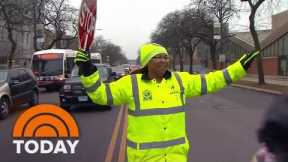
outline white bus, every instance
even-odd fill
[[[72,69],[74,65],[74,60],[76,53],[74,50],[66,49],[50,49],[48,50],[44,50],[33,53],[31,67],[34,74],[37,78],[37,82],[39,87],[43,87],[49,89],[53,89],[58,88],[62,86],[65,80],[71,72]]]
[[[61,87],[64,83],[65,79],[69,77],[73,68],[74,64],[74,59],[76,55],[76,51],[69,49],[50,49],[48,50],[44,50],[33,53],[31,67],[34,74],[37,78],[37,82],[39,87],[43,87],[49,90],[50,89],[55,89]],[[101,53],[91,53],[91,57],[92,63],[102,63]]]

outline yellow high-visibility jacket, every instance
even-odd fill
[[[186,162],[189,148],[189,142],[186,135],[185,116],[185,112],[189,107],[186,106],[186,98],[202,95],[214,92],[243,77],[246,73],[239,61],[223,70],[213,72],[206,74],[202,74],[192,75],[186,72],[167,72],[164,79],[159,83],[154,80],[145,79],[145,74],[138,74],[128,75],[114,82],[107,84],[101,83],[98,71],[87,77],[81,76],[81,80],[90,98],[96,103],[106,105],[116,105],[129,104],[128,119],[127,142],[127,156],[129,162]]]

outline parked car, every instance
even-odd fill
[[[19,105],[24,103],[28,103],[30,107],[31,106],[38,104],[39,100],[39,90],[35,77],[30,69],[22,68],[16,68],[12,69],[8,69],[0,70],[0,119],[5,119],[11,111],[11,110],[14,106]]]
[[[60,107],[61,107],[69,111],[71,109],[77,107],[96,107],[100,109],[111,109],[111,107],[110,106],[106,106],[95,104],[94,104],[86,93],[86,92],[80,81],[80,78],[78,72],[79,71],[78,66],[74,66],[71,75],[71,77],[66,80],[65,79],[64,85],[60,90],[59,94],[60,100]],[[100,73],[100,77],[103,83],[104,82],[109,82],[113,80],[115,79],[113,78],[112,77],[112,71],[110,67],[110,66],[103,64],[95,64]]]

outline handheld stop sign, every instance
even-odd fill
[[[94,37],[95,28],[96,24],[97,3],[97,0],[82,0],[80,11],[78,27],[79,39],[79,48],[85,51],[89,51],[90,48],[92,44]]]

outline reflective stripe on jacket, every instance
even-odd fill
[[[223,88],[227,85],[243,77],[246,73],[240,62],[237,62],[221,71],[217,71],[206,74],[192,75],[186,72],[173,72],[170,78],[164,79],[159,83],[154,80],[142,80],[142,74],[129,75],[109,84],[104,84],[99,81],[99,73],[97,72],[87,77],[81,76],[81,80],[89,95],[93,102],[100,104],[112,104],[116,105],[125,104],[129,104],[127,139],[127,149],[128,161],[183,161],[187,160],[186,155],[188,154],[189,144],[186,136],[185,113],[188,108],[186,105],[186,98],[202,95],[213,92]]]

